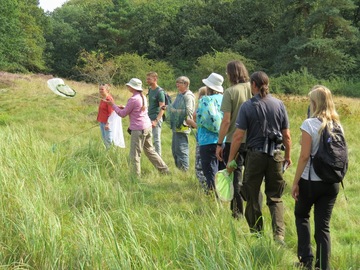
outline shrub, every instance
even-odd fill
[[[272,78],[270,81],[270,86],[271,92],[275,93],[279,93],[299,95],[307,95],[309,91],[315,84],[319,84],[319,82],[314,76],[310,74],[306,68],[299,71],[292,71],[278,77]]]
[[[202,85],[202,79],[208,77],[210,73],[215,72],[224,76],[224,80],[226,77],[226,66],[229,61],[238,60],[244,63],[248,70],[250,75],[254,69],[256,62],[245,57],[237,53],[230,51],[224,52],[216,52],[199,57],[195,65],[195,69],[194,73],[192,77],[192,81],[193,89],[199,89]],[[228,81],[226,79],[223,85],[225,89],[230,86]]]
[[[136,54],[131,54],[127,53],[111,58],[106,58],[103,53],[91,52],[82,51],[78,60],[77,70],[81,73],[82,77],[88,82],[103,83],[111,83],[115,85],[123,85],[134,77],[141,79],[145,88],[146,74],[150,71],[156,71],[159,75],[159,84],[165,88],[169,88],[174,85],[175,78],[173,69],[174,68],[167,63],[162,61],[156,61],[148,59],[144,56],[140,56]]]

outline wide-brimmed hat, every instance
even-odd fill
[[[211,73],[208,78],[202,80],[203,83],[210,88],[218,92],[223,93],[223,89],[222,84],[224,80],[223,76],[222,76],[219,74],[215,73]]]
[[[138,91],[143,91],[142,86],[142,82],[141,80],[136,78],[132,78],[127,84],[126,82],[126,86],[129,86],[134,89]]]

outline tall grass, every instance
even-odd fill
[[[170,149],[171,132],[166,124],[163,129],[163,157],[172,171],[172,175],[160,176],[144,155],[142,162],[142,178],[136,178],[130,175],[127,162],[129,138],[125,133],[127,149],[115,148],[105,151],[100,138],[100,130],[95,125],[98,100],[92,96],[97,94],[97,86],[72,82],[68,82],[79,93],[72,99],[58,97],[46,88],[46,78],[28,75],[21,78],[6,78],[7,87],[0,94],[0,202],[1,210],[0,233],[0,266],[5,269],[292,269],[296,256],[296,234],[293,213],[294,203],[289,193],[299,152],[300,125],[306,115],[307,97],[282,96],[289,113],[293,142],[292,157],[294,164],[284,175],[288,184],[285,195],[286,247],[279,247],[272,239],[270,216],[268,209],[264,206],[265,236],[259,239],[250,235],[245,219],[232,220],[228,204],[217,202],[213,196],[206,196],[199,186],[193,168],[187,173],[180,172],[174,166]],[[360,159],[356,146],[360,131],[357,127],[359,112],[359,100],[338,97],[336,101],[345,128],[350,150],[350,167],[345,182],[345,191],[340,191],[331,223],[333,252],[331,262],[334,269],[360,269],[359,245],[360,239],[358,181],[359,170],[356,165]],[[112,91],[118,104],[124,104],[129,96],[127,90],[115,88]],[[194,164],[194,137],[190,136],[191,164]],[[124,130],[129,123],[126,117],[123,122]]]

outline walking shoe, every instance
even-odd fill
[[[160,171],[161,174],[166,175],[170,175],[171,173],[169,169],[164,170]]]
[[[282,246],[286,246],[286,244],[284,240],[284,236],[280,235],[276,235],[274,238],[274,241],[280,245]]]

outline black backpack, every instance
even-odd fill
[[[337,183],[342,182],[347,171],[348,167],[348,151],[347,146],[344,135],[340,126],[335,124],[330,134],[328,127],[324,128],[321,135],[319,145],[318,151],[316,152],[315,156],[311,157],[311,162],[316,173],[324,182],[329,183]]]

